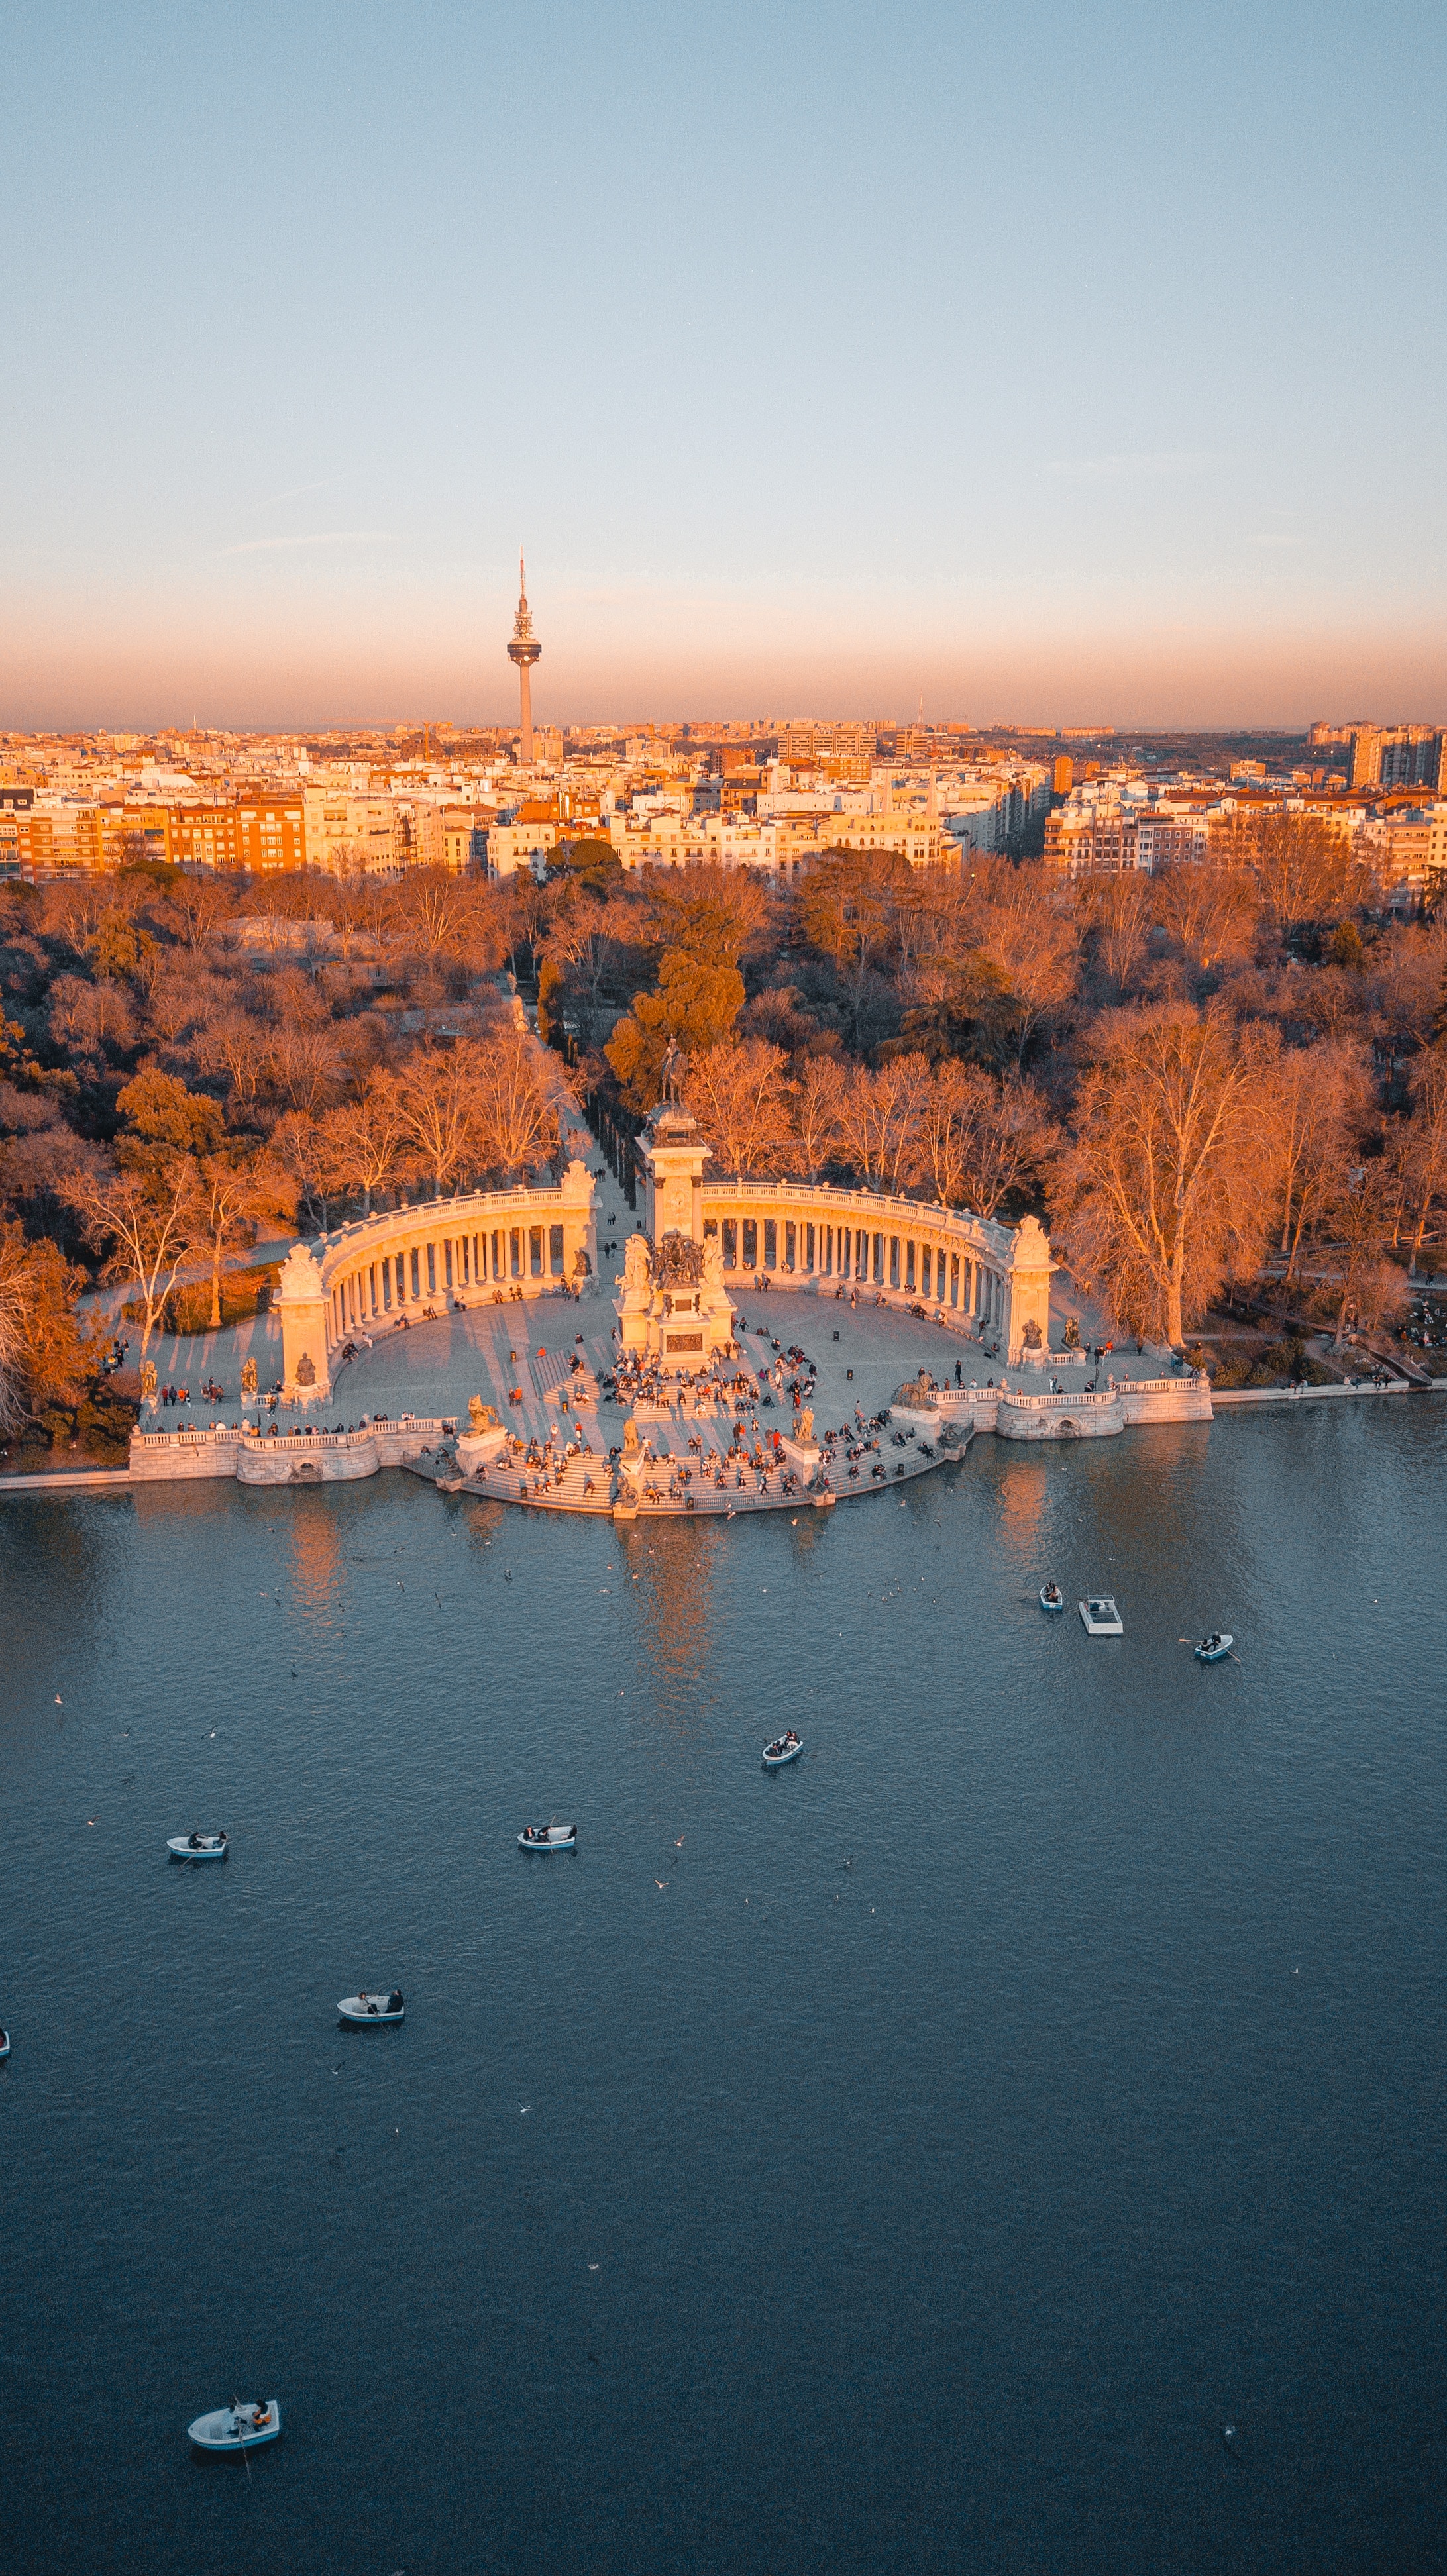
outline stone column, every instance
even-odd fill
[[[1048,1351],[1050,1282],[1052,1265],[1049,1239],[1034,1216],[1026,1216],[1015,1231],[1008,1274],[1002,1282],[1002,1318],[1007,1349],[1012,1363],[1016,1363],[1026,1346],[1026,1325],[1034,1324],[1040,1338],[1036,1346]]]
[[[297,1243],[282,1266],[274,1303],[282,1325],[283,1353],[283,1393],[302,1403],[325,1400],[330,1394],[326,1321],[326,1292],[319,1263],[310,1247]]]

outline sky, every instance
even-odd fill
[[[522,546],[542,657],[532,684],[538,722],[847,715],[974,723],[1301,726],[1314,717],[1427,720],[1447,715],[1446,10],[1420,5],[955,0],[955,5],[672,5],[341,0],[1,0],[0,728],[515,721],[517,679],[506,659]]]

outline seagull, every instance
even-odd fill
[[[505,1581],[510,1583],[512,1579],[511,1570],[505,1570]]]
[[[397,1580],[397,1588],[405,1589],[405,1584],[399,1577]]]
[[[1222,2429],[1224,2441],[1229,2445],[1234,2438],[1236,2429],[1233,2425],[1224,2425]]]
[[[660,1891],[664,1890],[669,1883],[655,1880],[655,1885]]]
[[[683,1847],[684,1838],[678,1838],[675,1847],[679,1849]]]
[[[211,1730],[208,1740],[215,1740],[216,1730]]]
[[[63,1702],[60,1695],[56,1694],[55,1697],[54,1704],[58,1706],[62,1706]]]
[[[93,1827],[96,1825],[97,1821],[94,1817],[87,1820],[88,1826]]]
[[[597,2271],[599,2267],[598,2263],[590,2263],[588,2267],[590,2271]]]
[[[520,2115],[526,2115],[531,2109],[532,2105],[520,2105]]]
[[[297,1677],[296,1665],[292,1664],[291,1669],[291,1677]]]
[[[434,1591],[434,1597],[437,1602],[437,1605],[440,1609],[442,1605],[440,1600],[440,1596]]]

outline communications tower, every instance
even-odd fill
[[[520,555],[520,595],[513,636],[507,648],[508,655],[518,667],[520,684],[520,765],[531,768],[533,761],[533,738],[530,691],[530,673],[532,665],[540,658],[542,649],[534,634],[525,589],[525,563]]]

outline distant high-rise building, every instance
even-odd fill
[[[1444,730],[1427,724],[1390,727],[1362,726],[1351,734],[1350,788],[1426,786],[1436,790],[1447,786],[1447,771],[1444,767]]]
[[[1074,767],[1072,759],[1067,755],[1058,755],[1053,764],[1053,794],[1062,797],[1069,796],[1074,782]]]
[[[512,639],[507,648],[508,655],[518,667],[520,683],[520,738],[519,755],[521,765],[531,767],[533,760],[533,734],[530,691],[530,670],[543,650],[534,635],[525,589],[525,563],[520,556],[520,596]]]

